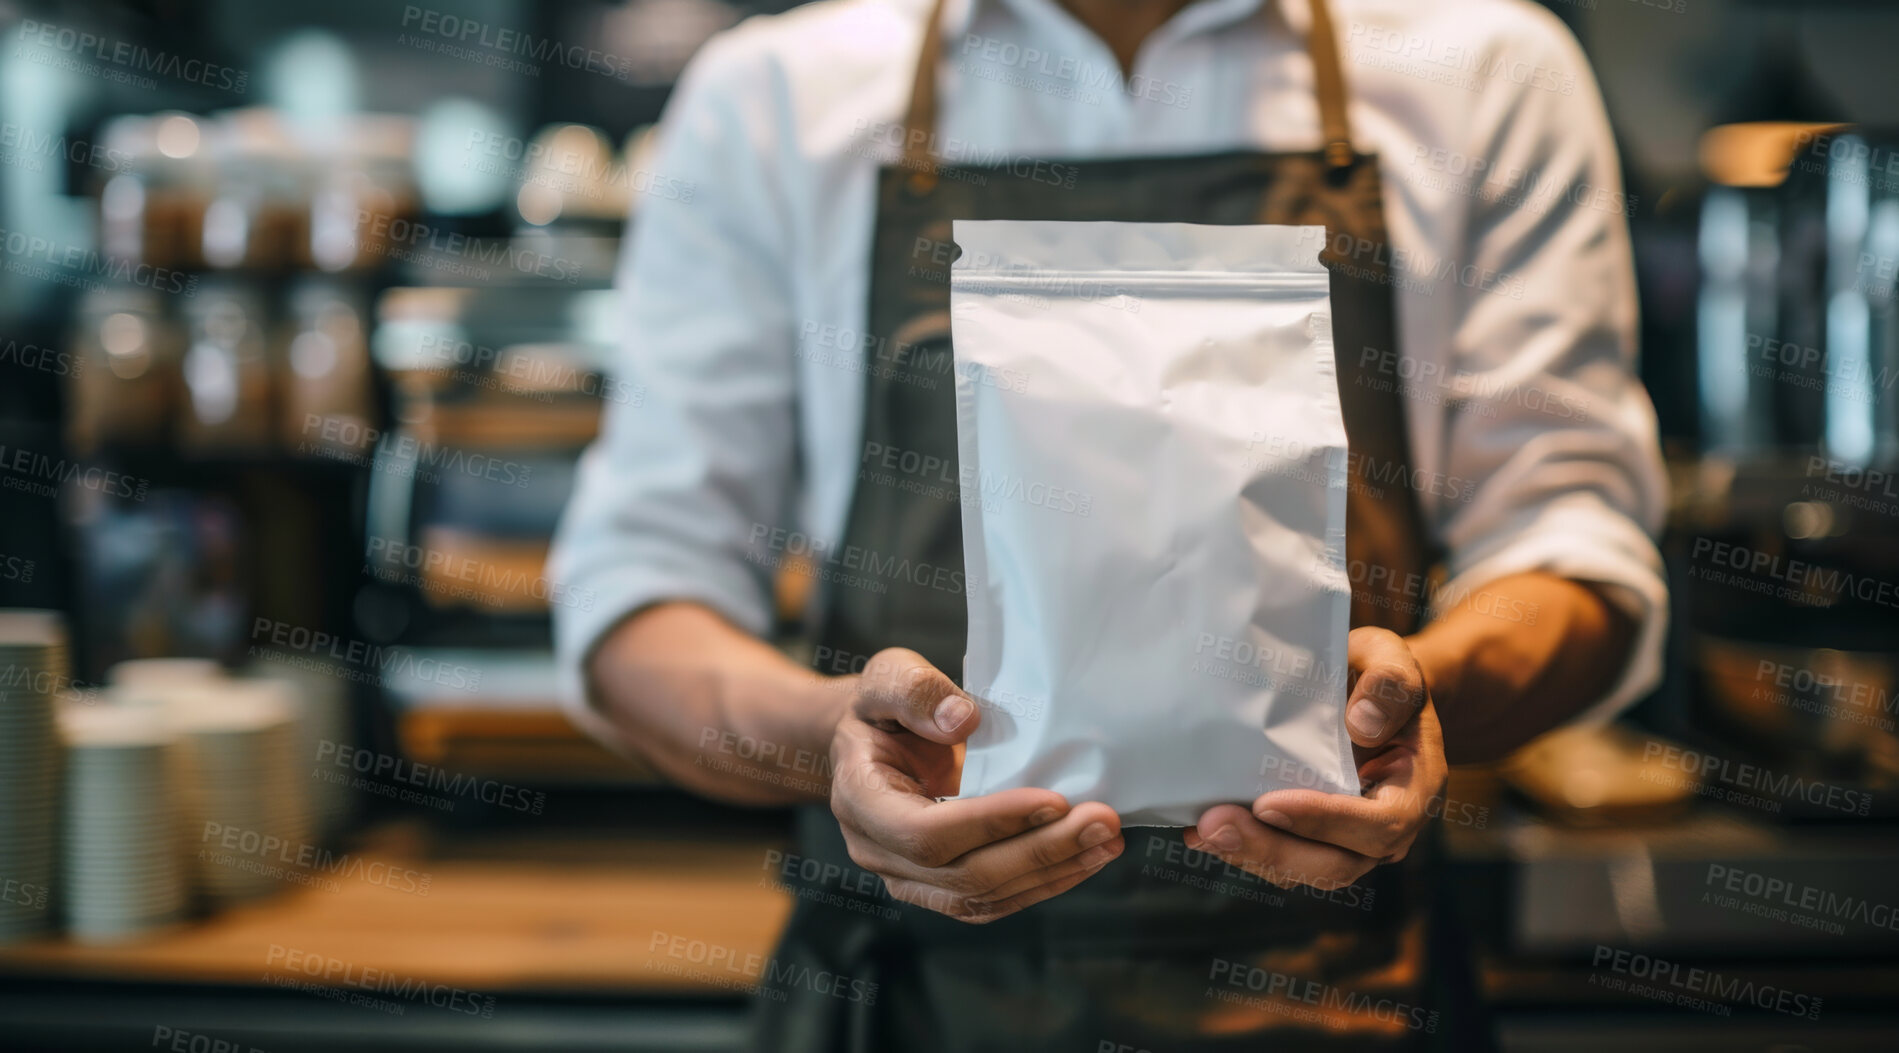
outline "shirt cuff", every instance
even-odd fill
[[[1586,725],[1607,722],[1652,691],[1661,679],[1669,607],[1667,586],[1660,554],[1650,536],[1634,521],[1593,502],[1550,505],[1539,511],[1527,526],[1493,547],[1473,546],[1481,552],[1467,561],[1453,561],[1452,574],[1438,595],[1457,599],[1474,594],[1489,582],[1517,573],[1545,572],[1569,579],[1607,586],[1608,599],[1636,619],[1637,634],[1624,670],[1606,695],[1566,723]]]

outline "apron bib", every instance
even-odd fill
[[[797,850],[818,879],[790,886],[800,900],[772,964],[781,976],[829,975],[877,985],[874,999],[823,995],[795,983],[755,1002],[754,1049],[775,1051],[1096,1050],[1105,1042],[1159,1051],[1406,1048],[1426,1035],[1420,990],[1424,942],[1418,874],[1431,847],[1428,829],[1405,864],[1379,868],[1348,890],[1279,890],[1200,853],[1186,852],[1178,830],[1128,828],[1124,855],[1070,892],[989,925],[971,926],[894,901],[850,859],[827,807],[801,809]],[[879,172],[867,332],[878,337],[868,366],[863,439],[948,466],[928,487],[898,487],[859,476],[843,543],[934,568],[962,569],[948,259],[953,219],[987,219],[1324,225],[1342,410],[1352,454],[1346,541],[1353,579],[1352,623],[1409,632],[1417,625],[1427,559],[1421,515],[1409,479],[1405,408],[1398,385],[1359,367],[1363,350],[1397,348],[1377,159],[1352,149],[1335,39],[1324,0],[1315,0],[1309,38],[1325,145],[1314,153],[1231,153],[993,166],[944,165],[931,158],[942,2],[927,26],[906,123],[906,156]],[[818,642],[830,658],[860,661],[888,646],[910,647],[959,680],[966,633],[966,597],[925,581],[889,580],[887,589],[836,588],[826,594]],[[1277,974],[1319,1004],[1224,984],[1213,972],[1260,977]],[[1388,568],[1382,590],[1366,586],[1368,567]]]

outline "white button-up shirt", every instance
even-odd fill
[[[867,296],[877,166],[896,159],[928,0],[829,0],[749,21],[706,44],[680,82],[662,125],[652,180],[645,180],[619,278],[625,313],[622,376],[640,397],[611,404],[557,535],[551,576],[596,598],[586,609],[554,608],[564,695],[578,719],[598,730],[580,695],[579,664],[604,632],[638,608],[665,599],[699,600],[755,633],[771,623],[770,527],[837,543],[862,455]],[[1586,58],[1558,20],[1525,0],[1332,0],[1357,147],[1380,156],[1401,353],[1340,348],[1406,393],[1410,446],[1425,521],[1448,553],[1448,596],[1473,596],[1496,577],[1535,569],[1610,586],[1643,625],[1631,660],[1616,686],[1587,716],[1602,719],[1639,697],[1658,680],[1667,594],[1655,544],[1666,497],[1651,403],[1632,373],[1636,306],[1624,197],[1609,127]],[[1126,80],[1106,46],[1052,0],[950,0],[939,72],[938,153],[951,162],[1317,149],[1320,136],[1303,0],[1289,0],[1260,18],[1259,0],[1197,0],[1146,39]]]

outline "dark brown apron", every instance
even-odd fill
[[[1071,892],[986,926],[970,926],[891,900],[877,881],[851,864],[828,808],[801,810],[796,909],[755,1004],[754,1049],[778,1051],[1095,1050],[1120,1046],[1171,1053],[1188,1050],[1409,1048],[1441,1030],[1422,992],[1423,928],[1417,877],[1428,837],[1407,865],[1382,868],[1346,891],[1281,890],[1184,848],[1178,829],[1130,828],[1125,854]],[[1377,160],[1352,148],[1336,42],[1324,2],[1315,2],[1309,41],[1325,145],[1320,151],[962,165],[940,164],[931,155],[942,0],[937,0],[919,58],[902,163],[880,170],[871,273],[863,442],[942,466],[934,478],[896,486],[869,467],[858,477],[842,550],[933,568],[963,568],[947,270],[953,219],[988,219],[1325,225],[1340,392],[1351,453],[1347,554],[1353,568],[1352,624],[1413,630],[1429,560],[1409,471],[1404,404],[1393,378],[1360,371],[1397,347]],[[959,678],[966,637],[966,597],[929,572],[830,590],[818,642],[823,671],[858,665],[885,646],[908,646]]]

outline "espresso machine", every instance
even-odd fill
[[[1777,126],[1753,133],[1790,157],[1776,186],[1711,186],[1701,211],[1699,245],[1703,279],[1697,306],[1697,359],[1703,457],[1677,480],[1678,633],[1691,679],[1691,721],[1763,765],[1867,791],[1877,815],[1899,816],[1899,811],[1899,595],[1899,297],[1899,133],[1829,125]],[[1786,816],[1825,820],[1828,811],[1789,801]]]

